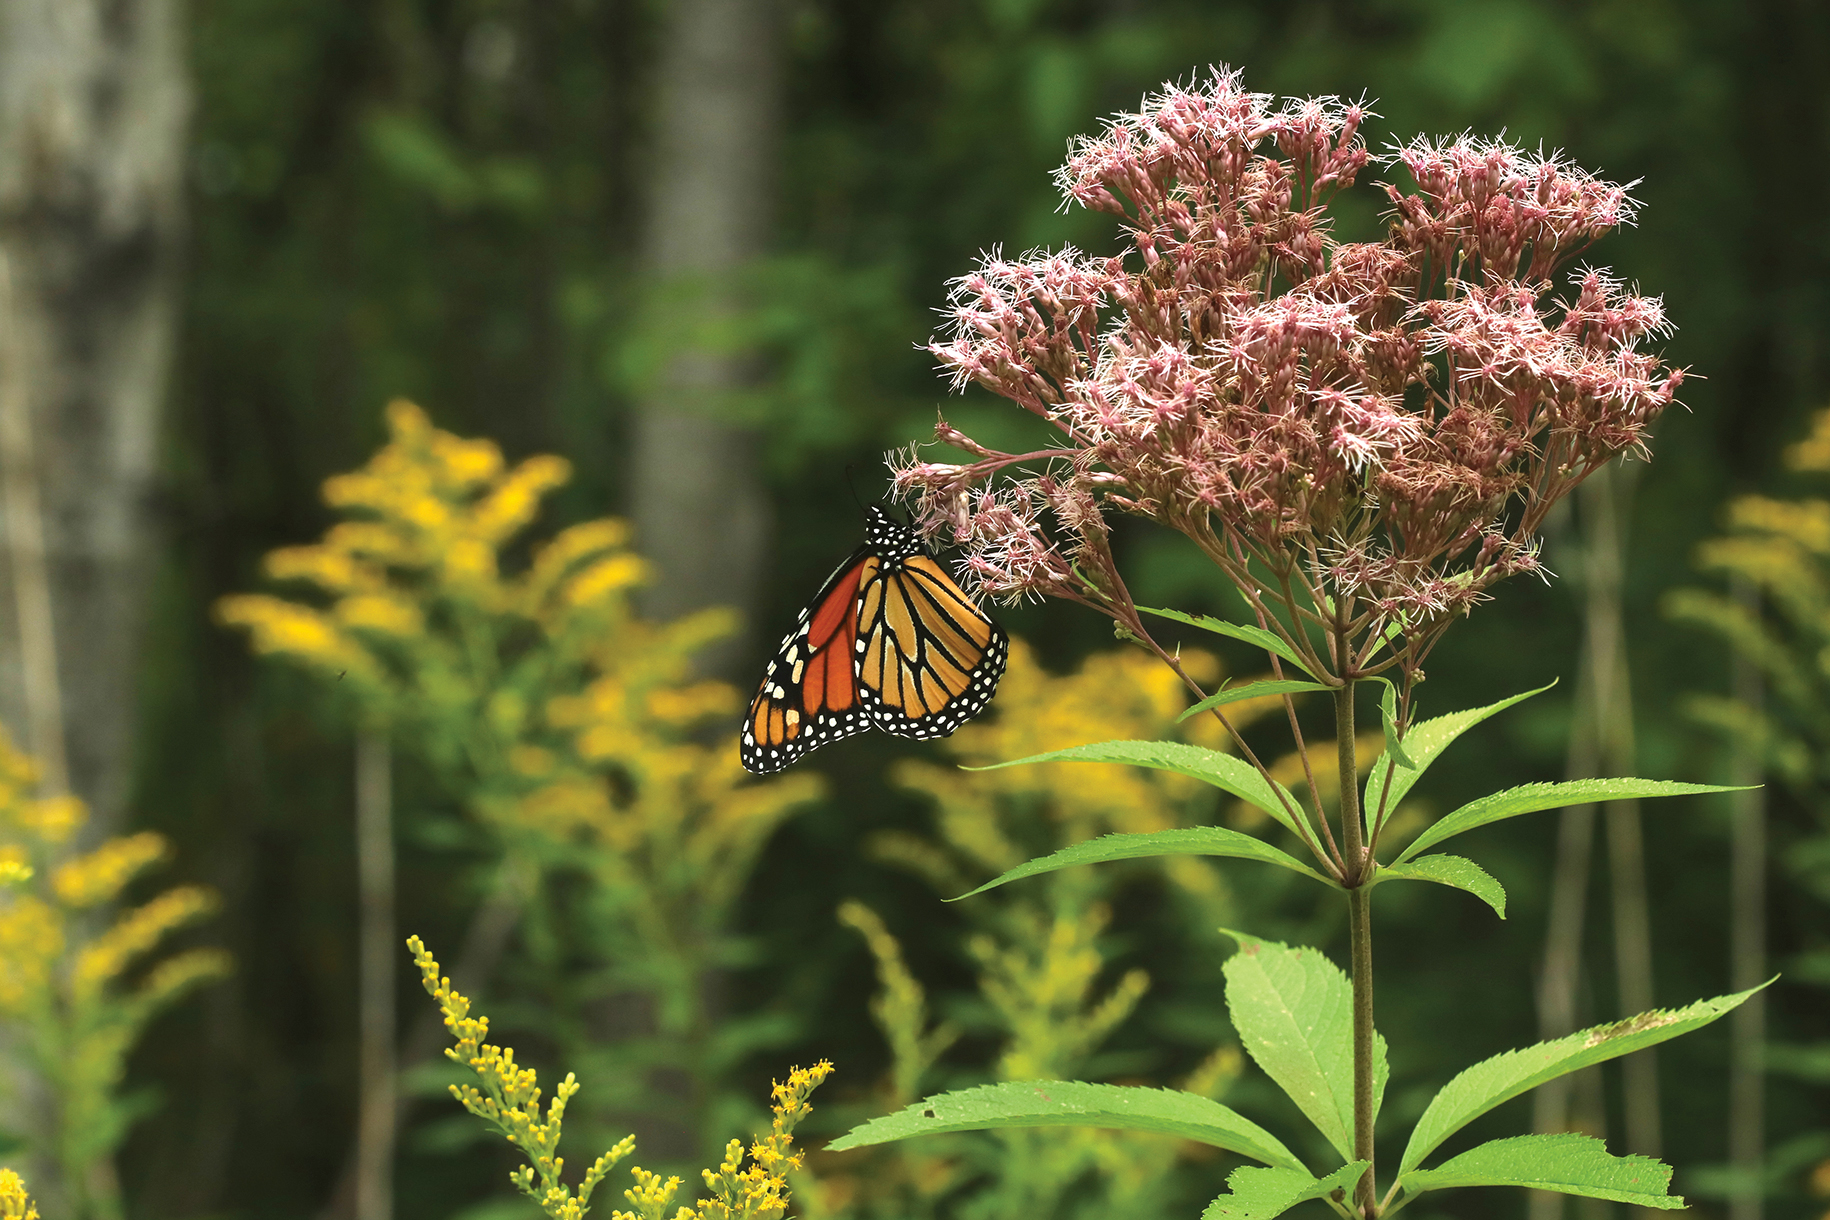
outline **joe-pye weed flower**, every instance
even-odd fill
[[[1094,606],[1150,641],[1111,554],[1109,513],[1142,515],[1184,534],[1242,590],[1265,625],[1295,649],[1311,673],[1332,685],[1399,669],[1406,693],[1441,632],[1509,574],[1539,571],[1536,534],[1550,507],[1612,458],[1641,447],[1647,428],[1672,401],[1684,376],[1639,346],[1669,330],[1662,306],[1596,268],[1567,269],[1595,240],[1634,217],[1629,192],[1565,161],[1490,139],[1413,140],[1381,160],[1410,178],[1410,190],[1387,184],[1390,224],[1382,242],[1335,241],[1328,204],[1374,161],[1360,137],[1367,107],[1330,98],[1285,102],[1243,89],[1238,72],[1219,70],[1201,87],[1171,87],[1075,146],[1057,178],[1066,201],[1119,216],[1130,250],[1101,259],[1071,249],[1010,259],[994,252],[953,284],[947,329],[929,345],[957,388],[980,385],[1055,425],[1057,446],[1014,455],[984,447],[943,421],[937,438],[972,455],[964,465],[924,461],[914,450],[894,461],[896,490],[914,501],[921,528],[965,548],[964,576],[994,599],[1059,596]]]

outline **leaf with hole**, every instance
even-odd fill
[[[1709,1024],[1737,1007],[1761,987],[1739,993],[1700,1001],[1678,1010],[1656,1010],[1621,1021],[1598,1026],[1562,1038],[1507,1052],[1474,1065],[1457,1075],[1433,1098],[1413,1130],[1398,1170],[1400,1185],[1442,1141],[1484,1113],[1525,1092],[1557,1077],[1652,1046]]]
[[[1227,1107],[1199,1095],[1171,1090],[1069,1081],[1032,1081],[1003,1083],[937,1095],[892,1114],[863,1123],[827,1146],[830,1152],[877,1144],[928,1134],[1015,1127],[1076,1126],[1149,1132],[1195,1141],[1287,1169],[1301,1169],[1301,1162],[1275,1137]]]

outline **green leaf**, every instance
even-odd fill
[[[1276,655],[1306,673],[1310,673],[1310,667],[1288,642],[1273,632],[1264,628],[1236,624],[1206,616],[1190,615],[1179,611],[1138,606],[1140,611],[1250,643]]]
[[[1107,741],[1060,750],[970,770],[989,770],[1012,766],[1061,761],[1113,763],[1135,765],[1182,774],[1207,782],[1261,809],[1295,833],[1296,828],[1289,811],[1299,807],[1286,787],[1268,779],[1243,760],[1216,750],[1174,742],[1134,741]]]
[[[1630,778],[1599,778],[1562,782],[1528,784],[1498,792],[1466,804],[1431,825],[1396,858],[1399,864],[1451,836],[1526,813],[1588,803],[1637,798],[1728,792],[1738,788]]]
[[[1187,709],[1178,718],[1178,723],[1214,708],[1235,702],[1268,696],[1332,690],[1332,688],[1319,683],[1290,680],[1266,680],[1219,691]]]
[[[1275,847],[1253,836],[1223,828],[1208,826],[1141,833],[1110,834],[1061,849],[1047,856],[1029,860],[953,901],[964,899],[1009,882],[1078,865],[1171,855],[1197,855],[1245,859],[1274,864],[1334,886],[1333,882]]]
[[[1319,1179],[1304,1171],[1280,1168],[1239,1167],[1227,1179],[1229,1194],[1214,1199],[1204,1211],[1201,1220],[1270,1220],[1299,1203],[1324,1197],[1337,1190],[1350,1192],[1368,1167],[1368,1161],[1355,1161]]]
[[[1380,704],[1382,725],[1387,748],[1381,757],[1394,761],[1397,767],[1415,771],[1418,767],[1404,748],[1397,726],[1397,687],[1387,678],[1374,678],[1384,686]]]
[[[1363,805],[1369,828],[1379,809],[1381,797],[1385,793],[1388,765],[1392,772],[1387,810],[1394,810],[1432,762],[1463,733],[1491,716],[1555,685],[1554,681],[1550,685],[1519,694],[1485,707],[1449,714],[1412,725],[1405,736],[1404,745],[1413,765],[1391,765],[1395,761],[1389,753],[1381,755],[1375,762],[1368,778]]]
[[[1458,856],[1439,854],[1422,857],[1409,863],[1381,866],[1375,875],[1376,881],[1395,880],[1415,880],[1426,881],[1461,889],[1480,898],[1493,908],[1501,919],[1505,918],[1506,894],[1499,882],[1474,862]]]
[[[1079,1126],[1159,1133],[1200,1142],[1279,1167],[1301,1170],[1301,1162],[1275,1137],[1227,1107],[1199,1095],[1171,1090],[1069,1081],[1028,1081],[996,1084],[936,1095],[893,1114],[864,1123],[828,1145],[828,1150],[837,1151],[935,1133],[1036,1126]]]
[[[1286,946],[1223,928],[1241,947],[1223,966],[1228,1013],[1248,1054],[1295,1103],[1344,1158],[1352,1156],[1353,1107],[1352,988],[1347,976],[1317,949]],[[1389,1074],[1383,1038],[1375,1037],[1375,1115]]]
[[[1700,1001],[1682,1009],[1654,1011],[1490,1058],[1459,1073],[1434,1097],[1413,1130],[1399,1169],[1399,1182],[1450,1135],[1489,1110],[1551,1079],[1652,1046],[1709,1024],[1738,1006],[1761,987],[1739,993]]]
[[[1683,1209],[1684,1199],[1667,1193],[1673,1170],[1658,1160],[1642,1156],[1616,1157],[1608,1154],[1602,1140],[1579,1134],[1525,1135],[1492,1141],[1465,1152],[1433,1170],[1412,1172],[1403,1181],[1409,1193],[1463,1186],[1519,1186],[1668,1210]]]

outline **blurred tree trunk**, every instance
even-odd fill
[[[93,807],[92,836],[115,833],[124,814],[130,771],[137,631],[150,565],[149,499],[156,461],[159,414],[172,349],[188,99],[177,0],[0,0],[0,243],[10,282],[3,315],[5,365],[0,368],[0,389],[23,405],[30,435],[56,638],[58,680],[70,787]],[[10,727],[26,724],[18,622],[0,632],[0,706]],[[0,599],[10,618],[17,597]]]
[[[737,280],[767,251],[772,227],[773,170],[778,149],[778,0],[676,0],[667,7],[658,68],[649,214],[642,253],[646,277],[657,301],[694,310],[696,324],[733,315],[742,307]],[[663,367],[636,411],[633,440],[633,508],[639,544],[655,568],[643,607],[650,615],[669,617],[710,605],[733,605],[748,618],[756,608],[771,520],[755,431],[729,421],[729,401],[754,381],[757,371],[742,352],[685,346],[667,353]],[[712,668],[729,668],[741,650],[734,644],[712,660]]]
[[[150,566],[149,496],[155,468],[159,414],[171,354],[183,192],[184,140],[189,101],[177,0],[0,0],[0,258],[6,278],[0,301],[0,407],[6,417],[5,563],[0,576],[12,585],[0,599],[0,715],[19,741],[46,754],[46,782],[84,797],[93,810],[89,839],[115,834],[124,818],[130,776],[138,630]],[[41,1161],[32,1165],[32,1187],[46,1215],[68,1215],[69,1188]],[[54,1122],[55,1100],[41,1094],[41,1105],[19,1107],[27,1122]],[[8,1070],[27,1090],[36,1087],[21,1064]],[[95,1171],[111,1179],[111,1161]]]

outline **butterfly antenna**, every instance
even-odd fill
[[[858,494],[855,486],[854,475],[855,464],[847,463],[844,468],[846,483],[849,491],[854,501],[859,507],[861,514],[866,511],[866,506]]]

